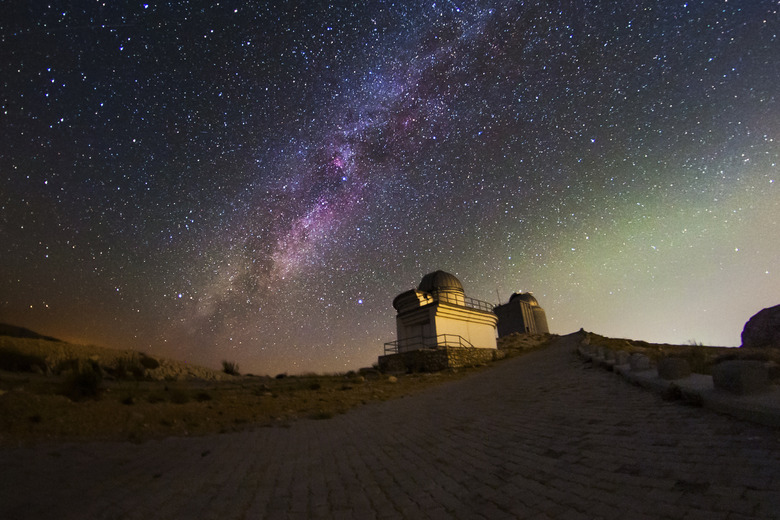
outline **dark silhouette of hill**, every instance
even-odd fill
[[[24,338],[45,340],[59,342],[63,342],[56,338],[39,334],[29,329],[8,324],[0,323],[0,336],[8,336],[18,338]]]

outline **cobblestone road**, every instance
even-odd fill
[[[295,422],[290,428],[266,428],[251,432],[196,438],[176,438],[144,443],[70,443],[48,448],[3,449],[0,454],[0,519],[123,519],[430,518],[439,519],[566,518],[690,518],[715,519],[780,518],[780,432],[674,402],[668,402],[605,371],[590,369],[573,353],[576,337],[567,335],[550,348],[504,362],[471,377],[400,400],[373,404],[328,420]]]

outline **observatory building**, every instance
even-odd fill
[[[493,310],[498,317],[498,336],[502,337],[514,333],[541,334],[549,333],[545,310],[540,307],[535,297],[529,292],[513,293],[507,304],[496,306]]]
[[[492,304],[471,298],[466,296],[461,282],[452,274],[442,271],[436,271],[425,275],[417,288],[399,294],[392,302],[397,312],[396,318],[397,340],[385,344],[385,355],[379,358],[380,368],[387,370],[414,370],[429,371],[484,362],[493,358],[493,352],[497,349],[496,336],[497,317],[494,313]]]

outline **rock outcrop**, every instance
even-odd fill
[[[745,325],[741,336],[743,348],[780,348],[780,305],[775,306],[763,309],[749,319]]]

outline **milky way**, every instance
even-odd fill
[[[498,303],[517,290],[531,290],[546,310],[553,333],[569,333],[581,327],[604,334],[656,341],[738,345],[742,324],[760,308],[780,303],[778,162],[780,59],[778,2],[694,2],[372,2],[306,6],[299,2],[223,3],[193,1],[120,7],[93,2],[7,7],[0,23],[0,123],[1,230],[0,320],[66,339],[139,350],[217,367],[224,358],[253,373],[349,370],[371,364],[395,335],[393,296],[416,285],[425,273],[441,268],[459,276],[469,296]]]

